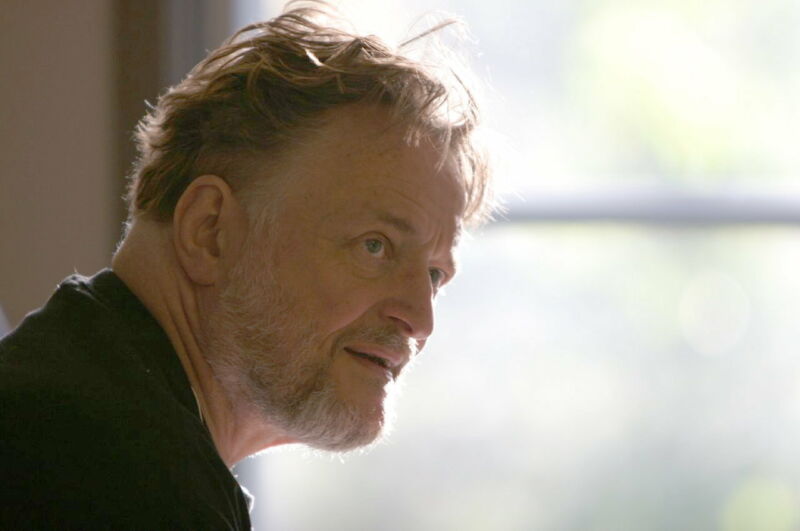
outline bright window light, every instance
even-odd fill
[[[800,342],[800,148],[800,3],[790,0],[594,2],[527,0],[483,2],[404,0],[400,2],[340,1],[362,27],[385,32],[396,41],[422,13],[438,8],[463,17],[473,37],[463,45],[479,77],[488,80],[486,113],[498,139],[499,187],[510,208],[507,215],[467,239],[462,250],[463,271],[437,305],[437,330],[410,377],[401,401],[396,429],[386,445],[343,460],[313,456],[296,449],[275,451],[246,462],[241,479],[255,493],[254,528],[299,531],[327,529],[438,530],[792,530],[800,527]],[[275,16],[283,3],[239,0],[236,18],[241,23]]]

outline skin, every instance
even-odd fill
[[[137,218],[113,260],[112,268],[160,322],[181,360],[220,455],[229,466],[258,451],[281,444],[299,442],[325,448],[325,444],[270,411],[261,398],[269,384],[243,370],[241,359],[256,369],[261,364],[315,369],[314,386],[328,386],[335,405],[351,412],[368,440],[376,438],[385,423],[387,391],[433,331],[433,305],[437,290],[455,275],[454,251],[460,231],[465,196],[452,163],[440,164],[442,151],[428,141],[409,147],[398,129],[390,128],[386,110],[354,104],[329,112],[323,125],[296,145],[284,151],[263,178],[278,179],[283,199],[265,230],[259,233],[241,202],[222,178],[210,174],[195,179],[178,201],[171,225]],[[250,333],[278,307],[281,314],[271,316],[283,323],[278,344]],[[243,306],[232,294],[249,295],[251,309],[231,312]],[[358,352],[384,359],[379,364]]]

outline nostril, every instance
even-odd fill
[[[390,318],[399,328],[402,334],[408,337],[413,337],[413,329],[411,325],[405,320],[401,318],[394,316],[390,316]]]

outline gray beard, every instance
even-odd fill
[[[291,438],[314,448],[340,452],[352,450],[375,442],[385,429],[387,414],[383,411],[363,411],[339,398],[331,371],[332,357],[315,351],[322,343],[313,323],[299,314],[291,303],[288,293],[270,276],[264,273],[263,261],[255,260],[248,251],[231,273],[231,282],[221,294],[218,308],[209,319],[209,329],[203,350],[214,373],[233,404],[245,404],[255,410],[267,422]],[[365,335],[393,345],[404,340],[391,331],[368,331]],[[260,264],[260,270],[250,269],[249,264]]]

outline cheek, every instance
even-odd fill
[[[347,326],[367,312],[371,306],[371,302],[368,292],[363,285],[363,281],[354,278],[343,270],[338,273],[332,271],[325,271],[316,276],[310,286],[309,298],[314,301],[314,309],[318,322],[324,326],[328,332],[333,332]]]
[[[334,332],[348,325],[363,315],[370,308],[369,291],[365,285],[369,282],[354,275],[351,264],[345,259],[333,259],[323,256],[315,256],[311,253],[304,253],[296,248],[284,254],[283,259],[277,265],[276,273],[282,284],[282,288],[288,293],[295,305],[298,314],[304,315],[316,324],[324,335]]]

